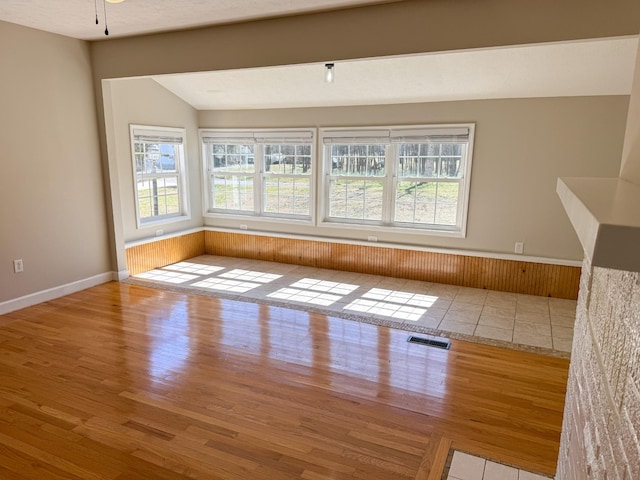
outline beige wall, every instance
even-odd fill
[[[119,244],[130,241],[154,236],[157,229],[162,229],[165,234],[186,229],[202,226],[201,181],[198,138],[197,111],[153,80],[144,79],[113,80],[109,82],[109,94],[105,101],[109,103],[109,119],[106,123],[109,141],[110,175],[114,175],[117,179],[112,190],[112,197],[117,197],[114,202],[114,218],[122,224],[122,240]],[[142,227],[138,229],[136,222],[133,173],[129,124],[185,128],[187,132],[185,156],[187,163],[188,185],[191,219]]]
[[[337,11],[280,18],[122,39],[110,39],[92,43],[96,79],[113,78],[165,73],[174,73],[302,63],[426,52],[637,34],[640,15],[640,3],[636,0],[488,0],[405,0],[399,2]]]
[[[582,260],[583,251],[555,193],[558,176],[618,176],[627,109],[628,97],[616,96],[473,101],[356,107],[200,112],[200,127],[292,127],[353,126],[467,122],[476,122],[476,133],[468,221],[467,238],[452,238],[415,234],[375,233],[380,241],[508,254],[514,252],[515,241],[525,242],[525,255],[570,260]],[[212,226],[238,228],[241,223],[253,230],[280,231],[303,234],[328,235],[366,240],[370,231],[270,224],[234,219],[206,218],[205,223]]]
[[[620,177],[636,184],[640,186],[640,49],[636,61],[636,67],[632,90],[632,95],[630,100],[628,117],[625,136]]]
[[[0,21],[0,163],[2,171],[0,182],[0,302],[111,271],[110,266],[104,195],[89,49],[86,43]],[[14,274],[12,259],[24,260],[25,273]]]

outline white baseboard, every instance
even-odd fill
[[[126,269],[116,272],[112,272],[113,276],[112,280],[117,281],[122,281],[126,279],[130,276],[128,269]]]
[[[71,294],[91,287],[119,279],[119,272],[106,272],[97,275],[66,284],[30,294],[11,300],[0,302],[0,315],[31,306]],[[128,278],[128,272],[125,271],[127,275],[123,278]]]

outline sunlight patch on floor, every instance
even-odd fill
[[[201,288],[236,293],[245,293],[261,285],[257,283],[247,282],[233,280],[220,278],[209,278],[199,282],[193,283],[192,286]]]
[[[292,288],[282,288],[266,296],[268,297],[286,300],[296,302],[327,306],[331,305],[342,298],[341,296],[321,292],[317,292]]]
[[[208,275],[224,269],[225,267],[210,265],[201,264],[189,262],[180,262],[175,264],[169,265],[163,268],[170,270],[176,270],[181,272],[197,274],[198,275]]]
[[[425,309],[401,304],[361,299],[357,299],[345,307],[345,310],[349,310],[357,312],[365,312],[370,314],[386,316],[399,319],[417,321],[428,311]]]
[[[253,271],[239,269],[235,269],[221,274],[220,273],[219,277],[248,281],[250,282],[267,283],[271,282],[282,277],[282,275],[267,273],[263,272]]]
[[[373,299],[382,301],[429,308],[439,299],[435,296],[418,294],[407,292],[390,290],[377,288],[373,288],[366,293],[362,295],[362,298]]]
[[[150,280],[168,283],[173,284],[179,284],[187,282],[198,278],[198,275],[184,274],[186,273],[168,271],[164,270],[152,270],[147,272],[136,275],[135,277]]]
[[[348,295],[360,287],[356,285],[335,282],[309,278],[304,278],[290,285],[291,287],[324,292],[340,295]]]

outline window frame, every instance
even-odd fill
[[[322,227],[387,232],[419,233],[438,236],[458,237],[462,238],[466,237],[470,192],[475,129],[475,122],[454,124],[410,125],[369,127],[328,127],[319,129],[318,142],[322,151],[319,168],[321,197],[318,202],[319,216],[318,226]],[[418,138],[426,132],[434,134],[460,131],[465,129],[469,132],[466,142],[466,155],[462,155],[465,164],[459,180],[432,177],[434,182],[450,183],[453,181],[459,184],[457,208],[456,224],[451,226],[444,225],[411,223],[395,221],[397,184],[403,180],[398,173],[398,154],[401,144],[422,143],[426,142],[412,141],[400,142],[398,138]],[[338,143],[338,138],[345,138],[347,144],[382,144],[386,145],[385,167],[386,171],[384,176],[370,176],[369,179],[379,179],[383,181],[383,208],[381,220],[361,220],[348,218],[330,217],[330,190],[331,180],[336,177],[332,175],[330,147]]]
[[[315,128],[258,129],[233,129],[201,128],[199,132],[203,178],[203,216],[211,218],[240,219],[255,221],[293,223],[310,225],[315,225],[316,217],[316,193],[317,173],[316,140],[317,136]],[[209,168],[209,155],[208,144],[217,142],[205,141],[212,138],[218,138],[222,140],[244,139],[247,144],[254,144],[254,171],[242,175],[253,176],[253,210],[244,210],[213,208],[213,202],[211,184],[211,177],[213,173]],[[271,212],[266,212],[267,204],[265,196],[265,181],[269,178],[294,178],[296,177],[308,178],[309,186],[309,214],[305,215]],[[267,173],[265,166],[265,145],[310,145],[310,175],[280,173]]]
[[[147,227],[183,221],[191,219],[190,210],[187,164],[187,135],[186,128],[129,124],[133,183],[136,223],[137,229],[147,228]],[[151,138],[157,137],[158,143],[162,143],[162,138],[170,138],[181,141],[176,143],[180,148],[175,162],[176,166],[176,175],[160,174],[157,178],[177,177],[178,212],[174,213],[142,218],[140,214],[140,207],[138,187],[138,178],[135,146],[137,142],[136,138],[142,135]]]

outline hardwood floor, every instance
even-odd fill
[[[555,471],[569,361],[454,340],[449,352],[406,342],[406,332],[286,309],[164,291],[117,283],[110,283],[0,317],[0,479],[165,479],[186,478],[217,479],[434,479],[449,445],[529,470],[552,475]]]

